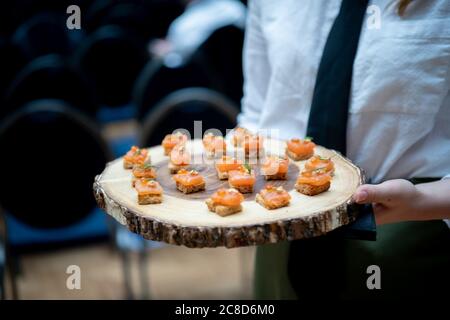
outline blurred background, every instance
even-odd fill
[[[225,129],[234,127],[242,95],[242,51],[247,1],[230,0],[16,0],[3,3],[0,14],[0,178],[0,299],[184,299],[211,298],[230,299],[251,298],[253,249],[189,249],[143,240],[116,223],[97,208],[92,193],[93,177],[102,171],[107,162],[124,154],[132,145],[149,146],[159,144],[165,134],[184,127],[193,132],[193,120],[203,120],[203,131],[212,128]],[[66,287],[67,269],[72,264],[81,268],[81,290],[70,290]],[[65,12],[71,4],[80,7],[81,29],[68,29],[66,22],[73,12]]]

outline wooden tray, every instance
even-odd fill
[[[163,203],[154,205],[138,205],[136,192],[131,186],[131,170],[123,170],[123,159],[119,158],[108,164],[102,174],[95,177],[94,192],[98,205],[118,221],[128,227],[131,231],[141,235],[146,239],[193,247],[215,247],[219,246],[234,247],[254,245],[319,236],[354,220],[354,212],[351,197],[358,186],[364,182],[364,176],[361,170],[337,152],[317,146],[315,152],[320,155],[332,158],[335,164],[335,172],[330,189],[326,192],[312,197],[300,194],[294,188],[295,180],[304,163],[291,161],[287,180],[270,182],[276,185],[283,185],[292,196],[291,204],[287,207],[274,210],[267,210],[254,201],[255,195],[266,183],[262,176],[258,175],[254,193],[245,195],[242,212],[228,217],[222,217],[208,210],[204,200],[220,187],[228,187],[228,181],[219,181],[212,163],[205,163],[194,166],[206,179],[206,191],[185,195],[177,190],[167,167],[168,157],[163,155],[163,148],[158,146],[149,149],[152,161],[157,171],[157,179],[164,189]],[[265,140],[266,153],[283,155],[285,143],[281,141]],[[193,140],[186,145],[199,157],[203,152],[202,140]]]

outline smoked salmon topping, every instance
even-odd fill
[[[327,158],[317,155],[316,155],[311,158],[305,163],[305,170],[310,171],[318,169],[323,169],[327,172],[333,173],[334,169],[334,164],[331,158]]]
[[[214,204],[219,205],[231,207],[239,206],[244,200],[244,196],[237,190],[232,188],[226,189],[222,188],[218,190],[211,196],[211,200],[212,200]]]
[[[209,133],[204,136],[203,140],[203,144],[206,150],[210,152],[222,152],[226,151],[226,143],[223,137],[219,136],[215,136],[211,133]]]
[[[153,166],[150,166],[152,165],[145,163],[147,164],[142,164],[136,165],[134,166],[132,172],[135,178],[144,178],[155,179],[156,177],[156,171]]]
[[[148,155],[148,150],[146,149],[141,149],[136,146],[132,146],[132,148],[128,151],[124,157],[124,160],[131,163],[136,164],[144,164],[147,159]]]
[[[173,148],[177,145],[180,144],[184,144],[188,139],[187,135],[180,133],[182,132],[177,132],[175,133],[166,135],[162,142],[162,146],[166,149],[170,149],[169,150]]]
[[[138,179],[135,183],[135,188],[137,192],[141,195],[161,195],[163,192],[163,190],[159,183],[153,180],[145,178],[140,178],[142,179]]]
[[[217,161],[216,163],[216,167],[218,171],[223,172],[227,172],[231,170],[237,170],[241,167],[242,163],[234,158],[235,157],[227,156],[223,156],[222,159]]]
[[[282,186],[276,187],[270,184],[265,186],[265,188],[261,190],[259,194],[260,194],[264,201],[269,205],[278,207],[282,206],[291,200],[291,196]]]
[[[213,133],[208,133],[204,135],[203,140],[203,145],[206,147],[210,145],[214,139],[215,137]]]
[[[173,180],[182,185],[187,186],[195,186],[205,183],[204,179],[197,171],[193,170],[189,171],[184,169],[182,169],[178,171],[178,173],[173,176]]]
[[[231,186],[249,186],[254,185],[256,179],[253,172],[249,166],[247,165],[241,165],[238,170],[232,170],[228,172],[229,176],[228,180]]]
[[[191,160],[191,156],[189,152],[187,150],[185,145],[181,144],[176,146],[175,146],[170,153],[170,159],[171,163],[180,166],[185,165],[189,165]]]
[[[331,181],[331,176],[329,172],[327,172],[323,169],[314,169],[316,170],[309,171],[305,171],[301,172],[297,180],[298,185],[299,184],[306,184],[314,186],[321,186]]]
[[[234,146],[240,146],[245,136],[246,135],[250,133],[247,129],[239,127],[233,130],[233,132],[232,141]]]
[[[312,142],[310,138],[306,138],[303,140],[297,138],[293,138],[287,142],[287,149],[291,152],[297,155],[306,155],[310,154],[314,152],[315,143]]]
[[[246,151],[253,150],[259,150],[263,148],[263,137],[258,135],[254,135],[249,134],[245,135],[243,139],[244,139],[243,144],[244,144],[244,148]]]
[[[278,173],[284,173],[288,172],[289,160],[284,157],[274,156],[270,156],[266,158],[264,162],[261,166],[261,171],[263,175],[274,175]]]

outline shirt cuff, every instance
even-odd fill
[[[450,229],[450,219],[444,219],[444,221],[447,225]],[[442,180],[446,179],[450,179],[450,174],[447,175],[442,178]]]

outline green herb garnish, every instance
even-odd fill
[[[252,170],[252,169],[250,165],[247,163],[246,163],[243,165],[246,170],[250,175]]]
[[[153,168],[155,167],[149,163],[145,163],[143,166],[144,169],[148,169]]]
[[[303,139],[306,141],[311,141],[314,139],[312,137],[308,136],[307,136]]]
[[[325,167],[321,167],[311,170],[315,173],[326,173],[326,171]]]

